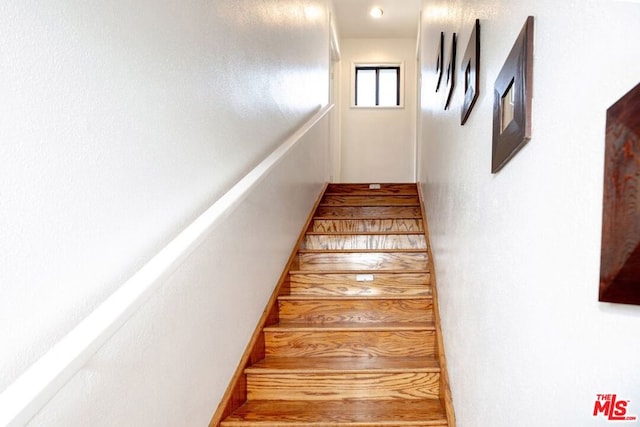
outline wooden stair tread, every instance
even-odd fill
[[[355,207],[394,206],[419,206],[418,195],[355,195],[351,194],[347,195],[335,195],[329,194],[324,196],[320,204],[321,207],[333,206],[340,207],[351,206]]]
[[[284,301],[350,301],[373,300],[409,300],[413,301],[418,300],[432,300],[432,295],[361,295],[337,296],[297,295],[283,295],[278,297],[279,300]]]
[[[269,332],[306,331],[398,331],[430,331],[435,330],[435,326],[433,322],[388,322],[366,323],[345,322],[343,323],[317,324],[305,323],[281,323],[264,327],[264,331]]]
[[[426,248],[399,248],[395,249],[299,249],[297,253],[302,254],[339,254],[344,253],[351,254],[355,253],[372,254],[380,253],[384,254],[395,253],[423,253],[425,254],[429,252]]]
[[[275,427],[289,426],[293,427],[338,426],[366,427],[381,426],[395,427],[410,426],[446,426],[446,416],[438,399],[424,399],[422,400],[384,400],[362,401],[345,400],[341,401],[248,401],[222,423],[223,427],[246,426],[264,426]]]
[[[421,219],[422,215],[418,213],[416,214],[394,215],[395,216],[383,215],[378,216],[372,215],[367,216],[363,215],[344,216],[320,215],[314,216],[313,220],[333,220],[348,221],[355,220],[359,221],[378,220],[404,220]]]
[[[424,236],[424,232],[418,230],[414,231],[368,231],[356,232],[350,231],[330,232],[310,231],[305,234],[308,236],[378,236],[411,235]]]
[[[422,213],[419,205],[403,206],[328,206],[320,205],[317,209],[315,216],[321,218],[360,218],[373,219],[422,218]]]
[[[353,202],[333,203],[323,203],[319,206],[324,209],[339,208],[420,208],[420,203],[405,202],[403,203],[399,201],[395,203],[392,203],[388,201],[385,203],[380,202],[376,203],[371,203],[365,204]]]
[[[370,297],[382,299],[387,299],[399,297],[405,297],[409,298],[420,297],[432,297],[432,291],[429,285],[407,285],[401,288],[397,286],[367,286],[366,283],[361,286],[350,286],[329,284],[325,285],[317,285],[315,289],[301,288],[297,288],[291,290],[291,296],[312,297],[335,296],[339,298],[343,296],[365,298]]]
[[[350,373],[373,372],[377,373],[398,372],[441,372],[435,356],[415,357],[397,357],[316,357],[310,358],[268,357],[256,363],[245,369],[245,373],[280,373],[284,371],[296,373],[322,373],[331,372]]]
[[[331,270],[321,271],[297,270],[290,270],[289,273],[291,275],[320,275],[343,274],[356,275],[363,274],[361,275],[392,274],[404,274],[408,273],[415,274],[428,274],[430,273],[428,269],[415,269],[411,270],[407,269],[389,269],[377,273],[373,270]]]
[[[325,220],[348,221],[389,221],[393,220],[397,221],[408,220],[421,219],[423,215],[419,214],[420,215],[399,215],[391,217],[385,216],[378,217],[370,216],[346,216],[342,217],[338,216],[330,216],[314,215],[313,220]]]
[[[419,209],[420,205],[415,203],[408,202],[404,203],[399,202],[395,203],[389,203],[391,202],[374,204],[375,203],[365,204],[360,204],[353,202],[345,202],[338,204],[320,204],[319,208],[323,210],[329,210],[334,208],[338,209],[343,208],[354,208],[353,211],[366,210],[374,211],[377,210],[382,210],[377,208],[387,208],[383,209],[389,211],[398,208],[403,210],[403,212],[407,212],[406,208],[412,208]]]
[[[418,194],[417,188],[417,184],[395,183],[372,183],[375,185],[379,185],[381,188],[370,188],[371,184],[363,183],[342,184],[332,183],[326,187],[325,195],[329,194],[334,195],[354,194],[371,195],[381,194],[392,195],[396,194],[399,195],[403,194],[412,195]]]

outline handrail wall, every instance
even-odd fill
[[[0,426],[14,427],[21,426],[28,422],[71,378],[147,300],[161,285],[200,244],[217,225],[226,218],[244,201],[252,189],[262,181],[315,125],[334,107],[330,104],[322,108],[293,134],[211,206],[108,298],[14,382],[0,396]]]

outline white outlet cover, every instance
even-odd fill
[[[356,281],[361,282],[369,282],[374,281],[375,276],[372,274],[360,274],[356,276]]]
[[[369,187],[369,189],[381,189],[381,185],[379,184],[370,184]]]

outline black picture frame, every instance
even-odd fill
[[[447,94],[444,108],[445,110],[449,109],[453,95],[454,90],[456,81],[456,66],[455,68],[456,60],[457,34],[453,32],[452,38],[449,60],[447,67],[447,79],[446,84],[447,90]]]
[[[464,84],[464,94],[463,103],[461,109],[461,126],[466,123],[479,95],[480,81],[480,20],[476,19],[462,60],[461,67],[462,76]]]
[[[439,46],[438,44],[436,63],[436,68],[435,68],[437,79],[435,91],[438,92],[442,81],[444,65],[444,32],[441,32],[440,35]]]
[[[494,88],[492,159],[491,172],[495,174],[500,171],[531,138],[531,119],[533,80],[533,54],[534,32],[534,17],[529,15],[496,80]]]

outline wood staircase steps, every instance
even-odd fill
[[[355,357],[297,358],[267,358],[246,369],[249,400],[336,400],[357,398],[362,399],[394,399],[398,398],[411,399],[438,398],[440,368],[433,357],[413,358]]]
[[[371,400],[410,399],[437,399],[439,394],[439,373],[434,373],[405,371],[393,373],[347,373],[343,372],[310,374],[280,373],[247,376],[248,400],[311,400],[309,401],[350,399]]]
[[[325,194],[321,201],[320,206],[353,206],[351,207],[364,206],[368,207],[375,206],[406,206],[419,207],[420,205],[417,194],[413,195],[377,196],[373,197],[370,195],[355,195],[351,194],[347,195],[343,195]]]
[[[430,297],[382,297],[378,296],[370,297],[319,297],[315,296],[309,297],[283,296],[278,298],[280,322],[326,323],[347,322],[363,323],[380,322],[433,322],[432,307],[432,301]]]
[[[330,272],[311,272],[291,271],[289,277],[289,283],[291,295],[341,296],[424,296],[431,295],[430,280],[430,275],[427,271],[410,273],[399,271],[387,271],[383,273],[359,272],[344,272],[340,273]]]
[[[431,323],[401,323],[397,322],[385,324],[376,323],[375,326],[345,323],[341,324],[280,324],[264,328],[266,348],[264,353],[268,356],[289,357],[315,357],[352,356],[356,357],[395,356],[430,356],[435,354],[435,326]]]
[[[329,184],[319,199],[267,311],[231,387],[226,406],[222,404],[211,422],[214,427],[253,426],[314,427],[321,426],[425,426],[455,427],[447,405],[448,384],[443,370],[435,291],[431,282],[431,263],[419,193],[415,184]]]
[[[268,357],[246,368],[244,373],[251,374],[289,372],[302,374],[333,373],[339,372],[350,373],[396,373],[408,371],[413,372],[419,372],[440,373],[440,368],[437,360],[433,355],[424,357],[322,357],[297,359],[293,358],[286,358]]]
[[[298,270],[307,271],[311,270],[320,271],[331,271],[372,270],[376,271],[393,270],[428,270],[428,258],[426,250],[416,250],[412,249],[402,250],[398,249],[393,251],[365,250],[346,251],[328,250],[315,251],[311,250],[298,250]]]
[[[368,206],[324,206],[320,205],[316,211],[316,218],[341,219],[391,219],[395,218],[406,219],[416,219],[421,218],[421,211],[419,206],[382,206],[378,205]]]
[[[238,409],[222,423],[222,427],[244,427],[248,426],[265,427],[346,427],[381,427],[439,427],[448,426],[444,410],[437,399],[411,400],[397,399],[376,401],[361,400],[321,401],[314,402],[304,401],[248,401]]]
[[[426,250],[426,240],[423,234],[414,232],[410,233],[405,232],[387,233],[364,233],[358,234],[348,233],[323,233],[309,232],[303,241],[300,249],[321,250],[353,250],[357,249],[374,250],[388,250],[404,248],[418,249],[422,249]]]
[[[417,189],[415,184],[382,184],[379,189],[375,189],[369,188],[371,184],[332,184],[334,183],[328,185],[324,195],[345,194],[374,196],[381,195],[417,195]]]
[[[388,218],[384,219],[366,218],[345,218],[341,219],[337,218],[329,218],[315,217],[312,226],[312,232],[350,232],[354,233],[369,232],[424,232],[421,218]]]

